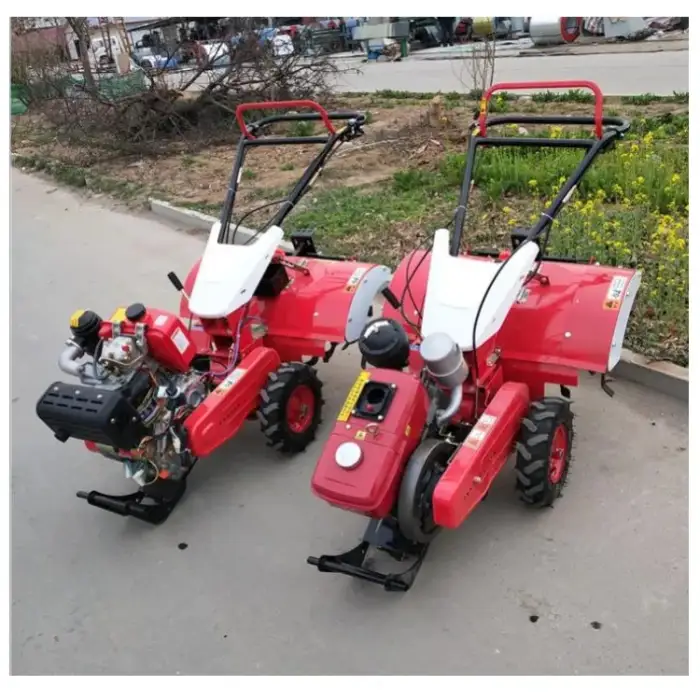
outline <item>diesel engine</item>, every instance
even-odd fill
[[[204,399],[210,390],[206,373],[192,368],[195,350],[186,327],[178,317],[169,313],[146,308],[141,304],[133,304],[105,322],[91,310],[75,312],[70,322],[72,334],[59,358],[59,369],[78,380],[71,383],[56,381],[44,392],[37,405],[37,414],[62,443],[71,438],[84,441],[88,449],[123,463],[126,476],[133,479],[141,488],[161,480],[179,480],[187,475],[195,460],[189,448],[183,421]]]

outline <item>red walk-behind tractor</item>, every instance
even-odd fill
[[[312,476],[312,492],[332,505],[371,518],[361,544],[344,554],[309,557],[308,562],[323,572],[337,572],[383,585],[386,590],[405,591],[411,587],[431,541],[444,528],[458,528],[485,497],[495,478],[515,451],[515,486],[524,503],[537,507],[551,506],[561,492],[570,465],[573,431],[569,387],[577,386],[580,370],[600,375],[603,388],[611,395],[607,375],[619,361],[626,329],[641,277],[633,270],[547,255],[547,244],[553,222],[596,157],[611,148],[630,127],[624,119],[602,117],[603,97],[597,85],[587,82],[496,85],[485,93],[475,130],[469,142],[462,188],[452,233],[443,228],[435,232],[431,250],[410,253],[400,264],[386,292],[383,313],[368,323],[358,342],[363,367],[343,406]],[[460,250],[477,151],[484,147],[549,147],[582,149],[585,156],[532,228],[513,231],[509,250]],[[488,101],[495,91],[539,88],[589,88],[595,94],[595,116],[487,116]],[[508,137],[487,135],[487,126],[528,125],[594,126],[595,138]],[[386,552],[397,561],[411,561],[402,573],[382,573],[365,563],[370,547]],[[547,396],[545,385],[559,385],[561,396]]]
[[[221,218],[212,228],[202,258],[194,265],[183,285],[174,272],[167,276],[182,296],[179,314],[134,303],[104,320],[91,310],[77,311],[70,320],[71,337],[59,359],[60,370],[79,379],[80,384],[53,382],[37,403],[37,414],[60,441],[77,438],[93,451],[124,464],[125,474],[139,485],[137,492],[116,497],[93,491],[77,495],[104,510],[153,523],[164,522],[185,491],[187,477],[198,458],[207,456],[238,433],[245,421],[257,417],[269,445],[285,453],[299,453],[314,439],[321,417],[322,385],[313,366],[321,359],[327,362],[338,344],[356,342],[365,325],[375,297],[392,277],[389,268],[320,256],[308,231],[291,234],[292,245],[283,244],[282,222],[305,193],[338,147],[362,134],[364,115],[357,113],[329,113],[313,101],[241,104],[236,115],[242,133]],[[232,225],[232,211],[246,153],[253,147],[319,144],[321,148],[285,200],[270,203],[279,209],[245,244],[234,242],[240,224],[255,208]],[[320,120],[327,134],[294,137],[263,134],[271,124]],[[276,110],[247,125],[243,113]],[[290,112],[302,108],[312,112]]]

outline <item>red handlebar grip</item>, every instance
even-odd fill
[[[602,139],[603,131],[603,94],[599,86],[595,82],[584,80],[574,80],[572,81],[552,81],[532,82],[498,83],[491,86],[484,94],[480,103],[479,126],[479,136],[486,136],[486,120],[489,100],[496,91],[507,91],[541,89],[588,89],[594,94],[595,100],[594,113],[596,136]]]
[[[247,111],[273,109],[284,109],[307,108],[319,113],[325,126],[331,134],[335,134],[336,132],[327,112],[322,106],[311,100],[293,100],[289,101],[275,101],[255,103],[244,103],[237,106],[235,115],[241,132],[247,139],[256,138],[250,134],[243,118],[243,114]]]

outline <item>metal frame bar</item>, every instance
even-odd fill
[[[512,90],[557,89],[587,89],[593,93],[595,102],[594,111],[594,120],[596,135],[600,140],[603,136],[603,105],[604,99],[601,89],[596,83],[586,80],[574,80],[570,81],[547,81],[500,83],[492,85],[484,94],[480,103],[479,126],[479,135],[483,137],[487,136],[487,114],[489,101],[495,92]]]
[[[323,145],[322,149],[309,164],[286,199],[281,205],[279,211],[270,219],[270,225],[280,226],[284,220],[307,191],[331,155],[336,145],[357,135],[359,129],[365,122],[364,114],[357,112],[328,112],[315,102],[306,100],[284,102],[247,103],[237,106],[236,116],[241,132],[241,137],[238,144],[228,188],[219,217],[221,227],[219,243],[232,243],[229,226],[247,150],[253,147],[283,145]],[[277,136],[258,138],[264,128],[276,123],[302,121],[319,121],[323,122],[328,132],[327,136],[309,136],[287,137]],[[267,109],[294,109],[300,107],[313,109],[313,112],[267,116],[248,124],[243,121],[244,113],[250,111],[261,111]],[[338,131],[332,121],[345,120],[349,123]]]
[[[465,169],[453,231],[450,242],[450,255],[459,255],[464,225],[468,209],[468,201],[471,190],[477,150],[480,146],[489,147],[532,147],[577,148],[584,149],[586,153],[577,167],[562,186],[549,207],[543,212],[538,220],[528,231],[524,242],[535,239],[549,227],[564,205],[597,156],[609,149],[630,127],[629,121],[614,117],[577,117],[534,115],[509,115],[505,116],[490,117],[480,128],[479,133],[485,133],[487,126],[510,124],[521,124],[602,125],[608,128],[599,139],[565,138],[560,139],[541,137],[499,137],[474,135],[470,138],[466,158]]]

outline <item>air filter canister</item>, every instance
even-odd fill
[[[420,353],[428,370],[438,383],[451,389],[462,385],[468,375],[468,369],[461,350],[455,341],[445,333],[433,333],[426,337],[421,344]]]

